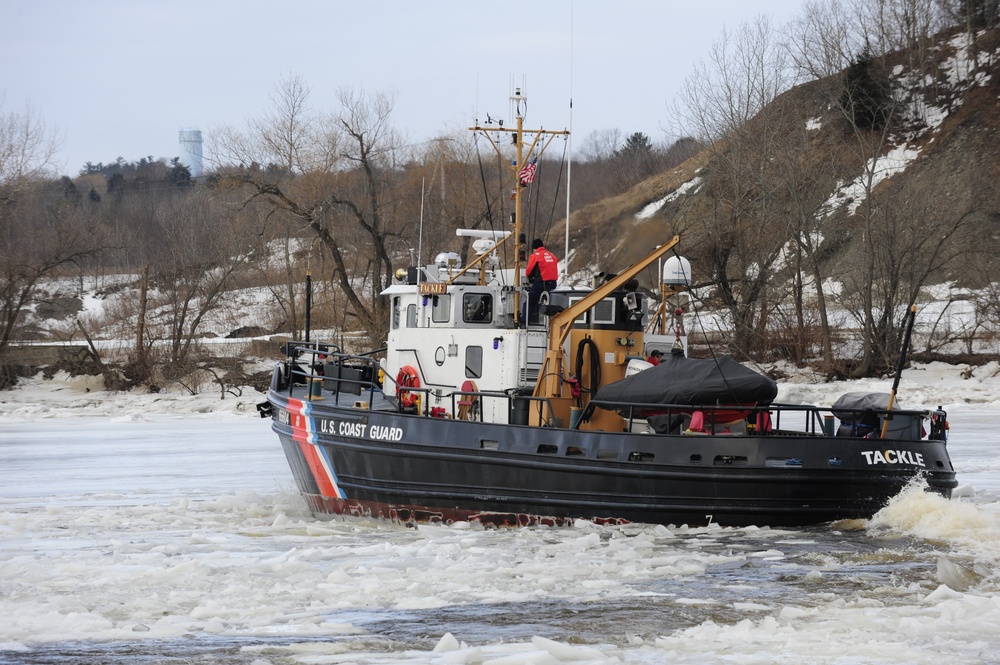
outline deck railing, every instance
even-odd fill
[[[300,389],[304,397],[309,397],[313,386],[319,384],[321,389],[352,393],[359,396],[368,395],[368,404],[372,404],[377,394],[384,395],[383,387],[388,380],[394,387],[396,396],[402,391],[420,396],[413,406],[406,406],[398,399],[392,400],[397,411],[433,417],[444,415],[431,405],[431,395],[437,388],[432,386],[413,387],[400,386],[396,378],[384,373],[379,362],[369,355],[354,355],[343,353],[337,345],[308,342],[290,342],[286,344],[285,379],[280,385],[272,385],[272,389],[292,397]],[[449,395],[451,402],[450,417],[457,417],[461,412],[468,419],[483,422],[485,401],[498,399],[506,402],[507,414],[513,414],[517,405],[538,404],[540,423],[552,425],[555,421],[552,403],[547,399],[511,392],[454,390]],[[469,402],[469,409],[465,411],[462,402]]]
[[[273,378],[271,388],[292,397],[300,389],[305,398],[320,397],[322,390],[366,396],[368,406],[378,397],[384,397],[398,412],[483,422],[487,400],[504,400],[510,423],[528,425],[531,409],[537,409],[537,421],[544,426],[555,426],[557,422],[550,399],[512,391],[453,390],[446,396],[450,399],[451,411],[431,405],[433,394],[439,387],[424,386],[420,387],[400,386],[395,378],[384,373],[378,361],[371,356],[346,354],[336,345],[311,342],[288,342],[286,346],[287,357],[282,374]],[[627,423],[626,431],[634,431],[639,425],[648,429],[650,418],[663,417],[670,424],[679,419],[680,428],[669,424],[662,433],[736,433],[765,436],[834,436],[837,420],[830,407],[773,403],[764,406],[746,405],[698,405],[643,403],[616,403],[591,400],[573,427],[586,423],[596,408],[618,411]],[[885,419],[905,419],[906,426],[917,428],[929,414],[927,410],[886,410],[870,409],[864,414],[881,422]],[[383,387],[387,381],[393,384],[396,396],[402,391],[418,395],[412,407],[383,394]],[[699,413],[702,424],[697,430],[685,429]]]

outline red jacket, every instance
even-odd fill
[[[533,251],[528,260],[526,267],[526,275],[530,281],[536,281],[532,279],[532,273],[537,267],[540,281],[558,281],[558,258],[544,247],[540,247]]]

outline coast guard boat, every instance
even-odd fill
[[[514,231],[457,231],[473,238],[477,257],[462,267],[455,254],[441,253],[433,263],[409,267],[382,295],[390,300],[391,321],[383,349],[354,355],[333,344],[314,341],[289,342],[285,360],[276,364],[261,415],[271,419],[301,494],[316,518],[352,515],[408,523],[469,521],[489,525],[567,524],[573,521],[795,526],[871,516],[915,479],[947,498],[957,483],[946,445],[945,414],[901,409],[891,394],[848,394],[829,407],[777,404],[775,382],[727,357],[690,358],[685,355],[680,323],[651,335],[644,329],[648,300],[637,289],[636,275],[662,263],[660,320],[682,315],[663,303],[690,285],[690,265],[674,253],[680,238],[669,239],[633,266],[584,288],[562,286],[541,296],[543,315],[537,323],[526,319],[523,256],[515,250],[512,265],[501,265],[499,250],[509,242],[522,249],[520,202],[526,183],[520,170],[561,132],[524,129],[520,112],[513,127],[471,127],[488,138],[497,152],[515,150],[509,167],[514,183]],[[655,366],[643,360],[654,347],[663,350],[665,361]]]

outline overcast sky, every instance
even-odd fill
[[[222,125],[240,126],[268,109],[270,96],[283,76],[298,75],[309,85],[314,107],[335,111],[337,89],[344,87],[397,94],[393,125],[416,142],[465,128],[477,118],[508,116],[511,83],[527,82],[527,127],[573,130],[575,151],[593,131],[617,128],[625,135],[641,130],[659,143],[668,137],[670,107],[680,87],[725,28],[732,30],[761,13],[782,25],[799,12],[804,0],[549,0],[506,4],[444,0],[262,1],[254,0],[7,0],[0,23],[0,96],[3,112],[22,111],[28,102],[63,139],[59,172],[75,176],[84,163],[180,156],[178,131],[200,128],[205,134]]]

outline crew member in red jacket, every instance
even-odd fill
[[[558,278],[558,260],[556,256],[545,248],[541,240],[536,238],[532,242],[532,252],[527,261],[526,270],[527,279],[531,285],[528,296],[528,305],[527,310],[530,323],[535,323],[538,319],[538,304],[540,296],[543,291],[551,291],[556,287]]]

